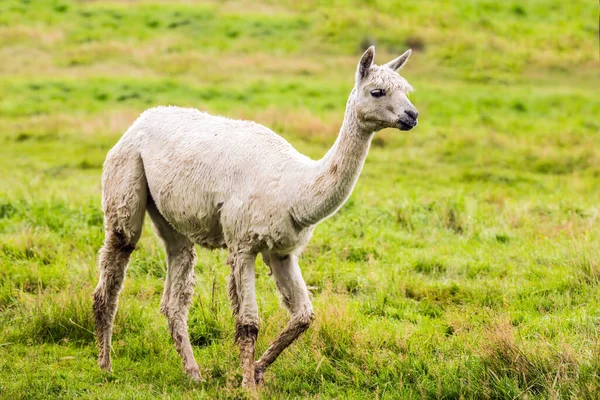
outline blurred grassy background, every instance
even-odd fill
[[[317,322],[269,371],[260,397],[429,398],[595,398],[600,388],[599,226],[600,164],[600,78],[598,48],[598,4],[585,0],[327,1],[3,1],[0,9],[0,398],[70,398],[241,397],[240,376],[226,289],[225,253],[199,251],[197,295],[190,316],[191,337],[206,383],[195,387],[182,378],[179,360],[158,307],[165,272],[164,251],[148,226],[130,265],[114,332],[114,375],[102,374],[96,366],[90,296],[97,279],[95,259],[103,238],[100,205],[100,173],[105,154],[144,109],[163,104],[190,106],[231,117],[255,120],[284,135],[298,150],[318,159],[335,140],[361,52],[367,45],[376,44],[376,63],[385,63],[410,47],[415,51],[402,73],[417,90],[410,98],[420,112],[419,128],[407,134],[393,130],[378,133],[353,197],[339,214],[320,225],[301,259],[305,277],[313,290]],[[258,351],[264,350],[286,321],[265,266],[260,265],[257,285],[262,320]]]

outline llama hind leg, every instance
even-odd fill
[[[183,368],[187,375],[194,381],[201,381],[201,377],[198,365],[194,357],[192,346],[189,338],[187,321],[189,308],[193,297],[195,284],[194,269],[196,261],[196,255],[193,242],[173,229],[156,208],[151,200],[148,205],[148,211],[156,231],[164,242],[167,254],[167,273],[161,305],[161,312],[167,317],[170,331],[177,350],[182,358]]]
[[[256,363],[255,368],[255,380],[257,384],[262,384],[264,377],[264,373],[267,367],[274,362],[279,355],[298,338],[301,334],[307,330],[314,317],[313,309],[309,297],[309,293],[303,278],[295,255],[288,255],[282,256],[274,254],[264,254],[265,258],[270,267],[278,289],[281,295],[283,305],[287,308],[290,313],[290,321],[285,329],[272,343]]]
[[[93,309],[95,318],[96,332],[99,349],[98,363],[102,370],[111,370],[111,361],[110,354],[113,323],[117,308],[118,296],[123,284],[126,267],[130,257],[141,234],[146,205],[147,193],[145,176],[139,159],[125,157],[120,160],[107,159],[103,179],[103,206],[105,217],[105,238],[103,247],[100,251],[98,263],[100,272],[100,278],[94,293]]]
[[[123,236],[116,231],[109,231],[106,235],[104,245],[100,252],[99,260],[100,274],[100,279],[95,291],[93,308],[95,317],[96,332],[99,349],[99,354],[98,363],[101,369],[111,371],[112,369],[110,355],[112,333],[113,323],[117,308],[118,296],[122,286],[125,274],[125,270],[131,254],[134,248],[134,245],[126,241]]]
[[[254,357],[255,345],[258,334],[258,309],[255,290],[255,262],[256,254],[232,251],[229,256],[228,263],[231,267],[231,272],[229,286],[229,294],[233,308],[233,312],[236,318],[235,340],[240,349],[240,359],[243,375],[242,386],[247,387],[253,387],[255,384],[255,362]]]

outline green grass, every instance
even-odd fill
[[[114,329],[113,375],[97,369],[90,296],[97,281],[96,256],[103,239],[100,187],[101,166],[107,152],[142,110],[161,103],[191,106],[228,116],[255,120],[274,129],[311,157],[320,157],[335,140],[362,47],[377,44],[376,62],[383,63],[412,46],[416,50],[402,73],[417,90],[411,99],[420,112],[420,126],[409,134],[388,129],[377,135],[354,194],[339,213],[319,226],[301,259],[305,279],[312,289],[317,318],[313,326],[268,370],[259,398],[478,398],[498,399],[595,398],[600,390],[600,144],[597,4],[585,0],[475,1],[230,1],[226,2],[7,1],[0,2],[0,398],[244,398],[226,291],[226,253],[199,250],[196,294],[190,314],[190,336],[206,382],[196,387],[185,379],[164,318],[158,311],[165,272],[164,252],[149,223],[129,266]],[[259,260],[257,286],[261,319],[257,353],[262,352],[287,321],[266,268]]]

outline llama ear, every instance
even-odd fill
[[[406,62],[410,56],[412,52],[412,50],[410,49],[397,58],[391,61],[384,65],[384,66],[389,68],[395,71],[400,69]]]
[[[375,53],[375,49],[374,46],[370,46],[365,52],[362,56],[359,62],[357,70],[356,78],[357,82],[366,77],[367,73],[373,62],[374,57]]]

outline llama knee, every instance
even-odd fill
[[[187,317],[189,307],[192,302],[194,291],[194,283],[192,282],[177,286],[178,285],[172,286],[168,294],[165,295],[161,301],[160,312],[170,320],[181,314]]]
[[[99,253],[99,265],[102,273],[122,270],[124,266],[128,261],[131,254],[135,250],[136,241],[133,241],[128,238],[120,231],[108,229],[105,237],[104,244]]]
[[[193,297],[195,284],[195,279],[193,274],[177,282],[171,283],[169,290],[162,298],[160,310],[169,320],[179,314],[185,314],[186,316]]]
[[[295,327],[295,329],[302,333],[308,329],[315,318],[314,312],[311,310],[307,310],[304,312],[299,313],[291,317],[290,325]]]
[[[183,313],[186,317],[189,305],[191,304],[194,292],[195,282],[194,266],[195,264],[195,253],[193,247],[180,249],[177,253],[171,252],[168,255],[168,266],[167,279],[165,285],[165,291],[162,299],[160,311],[171,320],[175,315]]]
[[[255,344],[259,331],[257,322],[248,322],[236,321],[235,332],[235,337],[234,342],[238,344],[248,343]]]
[[[110,295],[114,290],[118,290],[124,278],[124,272],[126,265],[135,246],[129,243],[123,236],[116,232],[109,232],[106,236],[104,246],[101,248],[98,261],[100,272],[100,279],[95,292]]]

